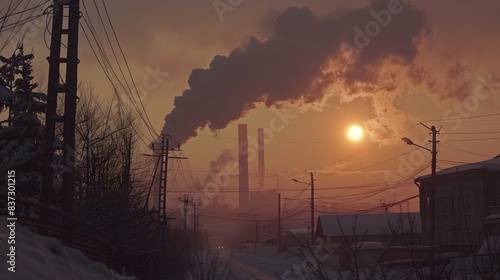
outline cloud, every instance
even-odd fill
[[[214,181],[214,176],[215,176],[222,171],[226,171],[225,168],[227,168],[228,164],[232,164],[236,162],[236,158],[231,150],[227,149],[223,149],[220,153],[215,160],[210,162],[210,169],[209,173],[206,177],[205,180],[205,184],[210,183],[208,182]]]
[[[320,18],[314,15],[308,7],[290,7],[284,13],[277,17],[274,23],[273,35],[264,41],[252,36],[243,47],[235,49],[227,56],[219,55],[214,57],[208,69],[193,69],[188,81],[189,88],[174,99],[174,108],[166,117],[162,133],[171,135],[183,143],[197,135],[197,129],[208,126],[212,131],[220,130],[241,117],[261,103],[269,107],[289,102],[293,103],[300,102],[308,104],[324,101],[325,94],[331,93],[332,85],[343,87],[343,94],[373,98],[378,94],[397,95],[399,69],[384,66],[395,65],[399,67],[410,67],[418,53],[419,38],[425,35],[428,30],[425,13],[415,9],[409,4],[401,3],[402,13],[392,16],[389,24],[381,29],[380,33],[372,38],[368,46],[346,59],[341,48],[343,42],[352,44],[355,37],[355,27],[363,28],[374,19],[373,13],[387,8],[387,1],[376,0],[368,6],[334,15]],[[394,97],[384,98],[380,100],[392,101]],[[374,102],[378,106],[381,102]]]

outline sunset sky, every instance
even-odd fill
[[[173,163],[175,175],[171,175],[171,200],[181,196],[197,178],[203,184],[212,163],[227,148],[237,160],[237,125],[247,123],[250,140],[257,137],[257,128],[264,128],[269,132],[266,144],[266,189],[278,187],[283,197],[293,197],[306,187],[291,180],[309,181],[308,172],[314,172],[318,197],[340,209],[363,209],[404,199],[419,194],[413,182],[415,175],[430,173],[430,152],[403,144],[400,139],[407,137],[429,149],[430,132],[423,124],[441,129],[437,165],[439,169],[465,163],[485,160],[500,154],[500,36],[500,1],[489,0],[481,1],[343,1],[337,0],[215,1],[183,0],[141,1],[124,0],[107,3],[107,8],[136,84],[144,87],[143,103],[156,133],[165,132],[182,142],[183,155],[189,158],[188,162]],[[91,83],[104,101],[112,97],[112,89],[81,30],[79,77],[82,83]],[[43,26],[24,42],[26,50],[34,49],[36,75],[47,75],[47,48],[43,41],[49,37]],[[83,18],[92,23],[97,37],[106,42],[103,26],[91,1],[83,1],[88,11],[82,10]],[[350,125],[357,125],[365,131],[361,140],[353,141],[346,136]],[[249,163],[251,174],[256,174],[258,163],[256,159]],[[238,177],[231,177],[229,187],[235,189]],[[411,200],[411,210],[418,210],[418,200]],[[13,51],[10,44],[0,54],[8,55]],[[250,189],[257,189],[256,179],[252,177]],[[99,12],[105,13],[100,1]],[[8,34],[4,33],[0,38],[4,41]],[[84,29],[89,30],[82,18]]]

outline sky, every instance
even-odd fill
[[[314,173],[317,198],[341,210],[362,210],[385,203],[400,201],[419,193],[413,181],[416,176],[430,173],[430,152],[415,146],[404,145],[400,139],[406,137],[429,149],[429,128],[434,125],[440,131],[437,158],[438,170],[459,164],[486,160],[499,154],[500,90],[500,39],[498,35],[500,2],[491,0],[479,1],[384,1],[292,0],[261,1],[231,0],[138,1],[124,0],[118,4],[108,3],[106,7],[151,123],[156,133],[167,133],[182,144],[182,154],[190,159],[172,163],[170,199],[175,201],[197,181],[204,183],[211,166],[220,171],[237,156],[237,125],[248,124],[249,139],[256,139],[258,127],[266,129],[266,189],[278,189],[284,197],[296,197],[306,187],[291,180],[309,181],[309,171]],[[80,31],[79,76],[82,84],[92,84],[103,100],[111,99],[112,89],[82,31]],[[110,29],[102,2],[82,1],[82,29],[95,35],[105,47],[107,39],[104,26]],[[45,59],[48,54],[44,41],[50,35],[45,30],[45,21],[41,21],[24,41],[25,49],[33,49],[36,57],[35,68],[42,80],[48,69]],[[352,125],[359,125],[365,133],[359,141],[347,139],[347,129]],[[257,160],[250,158],[251,189],[256,189]],[[403,207],[418,211],[418,199],[413,199]],[[236,189],[238,178],[232,175],[227,183],[229,189]],[[2,50],[3,55],[12,51],[11,44]],[[103,47],[111,58],[111,48]],[[4,32],[0,37],[3,42],[8,34]],[[153,140],[146,132],[144,137]]]

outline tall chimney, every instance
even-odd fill
[[[238,124],[238,149],[239,171],[239,207],[241,208],[247,206],[249,201],[249,190],[248,157],[248,145],[247,124]]]
[[[264,147],[264,129],[259,127],[257,132],[258,134],[258,167],[259,185],[261,189],[264,189],[265,168]]]

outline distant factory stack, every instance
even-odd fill
[[[238,124],[238,149],[239,171],[239,207],[241,208],[247,206],[249,201],[249,178],[248,155],[248,145],[247,124]]]
[[[263,188],[264,190],[265,184],[265,172],[264,143],[264,129],[262,128],[258,128],[257,135],[258,133],[258,167],[259,185],[262,191]]]

